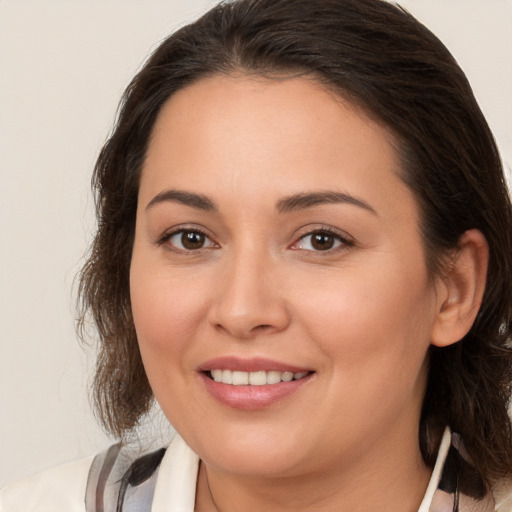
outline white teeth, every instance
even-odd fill
[[[217,369],[218,370],[213,370],[211,371],[211,375],[214,381],[218,382],[222,382],[223,370]]]
[[[272,384],[276,384],[280,382],[289,382],[293,380],[298,380],[308,375],[308,372],[300,372],[294,373],[290,372],[268,371],[264,371],[248,372],[216,369],[210,371],[212,379],[217,382],[222,382],[223,384],[240,385],[249,385],[259,386]]]
[[[293,380],[293,373],[291,372],[283,372],[281,375],[281,380],[285,382],[289,382],[289,381]]]
[[[226,384],[232,384],[232,371],[230,370],[223,370],[222,373],[222,382]]]
[[[281,382],[281,372],[277,371],[268,371],[270,372],[266,372],[266,383],[269,384],[275,384]]]
[[[249,375],[249,382],[251,385],[255,385],[259,386],[267,384],[266,383],[266,372],[264,371],[259,371],[257,372],[250,372]]]
[[[235,385],[248,385],[249,383],[249,373],[247,372],[237,371],[233,371],[232,374],[232,384]]]

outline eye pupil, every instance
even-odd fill
[[[334,244],[334,236],[324,233],[317,233],[312,236],[311,244],[314,248],[318,250],[328,250],[332,248]]]
[[[181,237],[181,242],[183,246],[187,249],[197,249],[201,248],[204,244],[205,240],[205,235],[201,233],[192,231],[184,231]]]

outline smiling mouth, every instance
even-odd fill
[[[249,372],[225,369],[213,369],[206,372],[207,377],[216,382],[236,386],[260,386],[278,384],[282,382],[290,382],[294,380],[300,380],[312,373],[308,371],[295,373],[287,371],[283,372],[277,371],[257,371]]]

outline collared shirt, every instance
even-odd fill
[[[116,445],[101,454],[43,472],[36,476],[13,483],[0,491],[0,512],[112,512],[116,510],[120,478],[128,468],[133,460]],[[123,504],[123,512],[194,512],[199,459],[178,434],[165,451],[158,468],[151,477],[138,484],[127,488]],[[501,482],[482,500],[476,501],[449,487],[450,451],[459,451],[460,439],[447,429],[442,438],[436,463],[418,512],[454,512],[454,501],[458,501],[458,512],[512,512],[512,483]]]

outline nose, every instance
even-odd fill
[[[226,263],[226,268],[222,276],[222,282],[214,295],[209,312],[208,319],[210,323],[215,329],[238,339],[249,339],[264,335],[268,335],[285,330],[289,324],[290,317],[277,265],[272,263],[269,258],[253,252],[252,254],[243,254]]]

